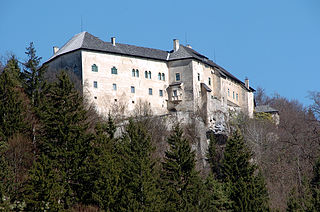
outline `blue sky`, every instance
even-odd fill
[[[74,35],[81,31],[81,20],[82,18],[82,29],[108,42],[111,36],[115,36],[117,42],[167,50],[172,50],[172,39],[177,38],[183,45],[187,42],[197,51],[207,56],[242,80],[247,76],[250,80],[251,86],[264,88],[269,95],[277,93],[290,99],[297,99],[306,106],[311,103],[307,96],[309,91],[320,91],[320,0],[235,0],[177,1],[171,0],[151,1],[139,0],[131,1],[117,0],[109,1],[105,0],[75,1],[15,0],[0,0],[0,55],[5,56],[9,53],[14,53],[23,61],[25,49],[32,40],[35,44],[38,55],[42,56],[44,63],[52,54],[52,48],[55,44],[60,47]]]

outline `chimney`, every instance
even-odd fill
[[[185,46],[189,48],[192,49],[191,45],[187,44],[189,45],[187,45]]]
[[[246,76],[245,81],[245,86],[249,89],[250,89],[249,84],[249,80]]]
[[[55,46],[53,48],[53,54],[55,54],[59,51],[59,47]]]
[[[178,39],[174,39],[173,42],[174,51],[177,51],[179,48],[179,40]]]
[[[111,42],[114,47],[115,45],[115,40],[116,38],[115,37],[111,37]]]

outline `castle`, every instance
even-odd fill
[[[241,111],[252,117],[254,108],[254,89],[250,87],[248,78],[243,82],[205,56],[192,49],[189,45],[185,46],[180,44],[178,39],[173,40],[173,50],[167,51],[118,43],[113,36],[110,42],[103,41],[87,32],[82,32],[72,37],[62,48],[54,47],[54,55],[45,63],[50,71],[56,71],[62,69],[72,71],[81,80],[83,92],[86,98],[95,105],[98,112],[105,115],[116,108],[121,110],[121,114],[125,116],[133,115],[143,105],[149,106],[154,115],[164,115],[173,111],[196,113],[200,110],[208,124],[216,119],[217,113],[226,113],[231,110],[236,111]]]

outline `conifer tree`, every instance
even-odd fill
[[[41,130],[41,142],[39,146],[41,152],[45,154],[52,163],[54,168],[56,168],[59,172],[61,183],[64,187],[65,194],[61,200],[65,208],[69,207],[79,199],[79,195],[84,188],[80,178],[85,165],[85,161],[91,149],[90,143],[92,139],[92,135],[87,132],[88,127],[86,111],[83,104],[82,98],[79,93],[75,90],[73,85],[68,76],[65,72],[61,72],[58,76],[57,81],[52,84],[46,92],[46,101],[42,104],[41,111],[41,120],[43,127]]]
[[[252,155],[247,147],[244,142],[243,138],[238,130],[237,130],[232,137],[228,140],[224,154],[224,157],[222,167],[222,173],[224,177],[224,181],[230,185],[230,199],[234,202],[233,206],[235,211],[264,211],[268,210],[268,196],[264,181],[260,174],[256,175],[255,176],[256,166],[250,162]]]
[[[93,143],[93,147],[91,152],[86,162],[86,170],[84,170],[83,179],[85,183],[86,187],[83,192],[82,196],[82,202],[87,205],[96,205],[103,209],[107,211],[116,211],[117,201],[117,197],[120,190],[121,189],[119,185],[120,179],[121,165],[119,162],[119,154],[115,151],[117,139],[114,138],[115,126],[112,119],[109,114],[109,117],[107,123],[97,123],[95,130],[95,137]]]
[[[230,192],[228,184],[218,181],[218,177],[220,170],[220,166],[219,162],[217,158],[216,145],[216,141],[214,136],[211,136],[208,148],[207,156],[207,160],[209,164],[211,169],[209,174],[205,182],[205,189],[203,201],[201,208],[202,211],[230,211],[232,208],[232,202],[229,198]]]
[[[119,199],[118,205],[115,211],[159,211],[161,208],[160,190],[157,184],[158,180],[158,176],[155,167],[155,162],[152,158],[152,155],[154,148],[151,143],[151,139],[142,123],[130,120],[124,136],[120,145],[122,145],[122,149],[120,151],[122,155],[121,162],[124,165],[121,173],[121,183],[120,181],[121,190],[118,197]],[[119,145],[118,148],[121,148]]]
[[[60,175],[52,162],[46,155],[42,154],[36,162],[34,162],[33,166],[29,172],[29,178],[25,186],[24,199],[26,202],[28,211],[58,211],[64,208],[61,202],[65,193],[63,184],[61,184],[62,180]]]
[[[183,137],[183,133],[180,127],[177,124],[173,129],[171,136],[167,140],[169,145],[169,149],[165,152],[165,156],[164,161],[162,164],[162,171],[161,176],[163,187],[164,200],[166,203],[165,207],[165,211],[195,211],[199,210],[201,192],[202,188],[202,183],[195,168],[195,154],[192,150],[188,140]]]
[[[320,158],[318,158],[314,166],[313,170],[314,174],[313,178],[311,182],[312,200],[312,211],[320,211]]]
[[[21,77],[24,83],[25,92],[26,92],[29,97],[31,101],[32,106],[37,107],[40,105],[41,89],[43,88],[44,82],[44,78],[45,66],[40,66],[40,62],[42,58],[37,56],[36,54],[36,50],[32,41],[30,44],[26,49],[27,60],[24,64],[25,68],[23,70]]]
[[[0,76],[0,139],[5,140],[14,135],[14,133],[21,132],[25,132],[27,125],[24,120],[25,107],[23,104],[21,90],[19,86],[19,79],[17,75],[20,71],[17,61],[13,55],[8,61],[5,67],[3,72]]]

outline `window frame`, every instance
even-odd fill
[[[132,77],[135,77],[136,76],[136,72],[135,69],[132,69]]]
[[[180,72],[176,73],[175,74],[175,81],[181,81],[181,76]],[[179,79],[177,79],[177,76],[179,76]]]
[[[135,93],[135,86],[131,86],[131,93]]]
[[[97,81],[93,81],[93,87],[97,89],[98,87],[98,82]]]
[[[159,96],[162,97],[163,97],[163,90],[161,88],[159,91]]]
[[[117,84],[115,83],[112,84],[112,89],[113,91],[117,91]]]
[[[98,72],[98,66],[95,64],[94,63],[91,67],[92,72]]]
[[[149,88],[148,91],[149,95],[153,95],[153,91],[152,88]]]
[[[118,74],[118,70],[114,65],[111,69],[111,74],[113,74],[117,75]]]

